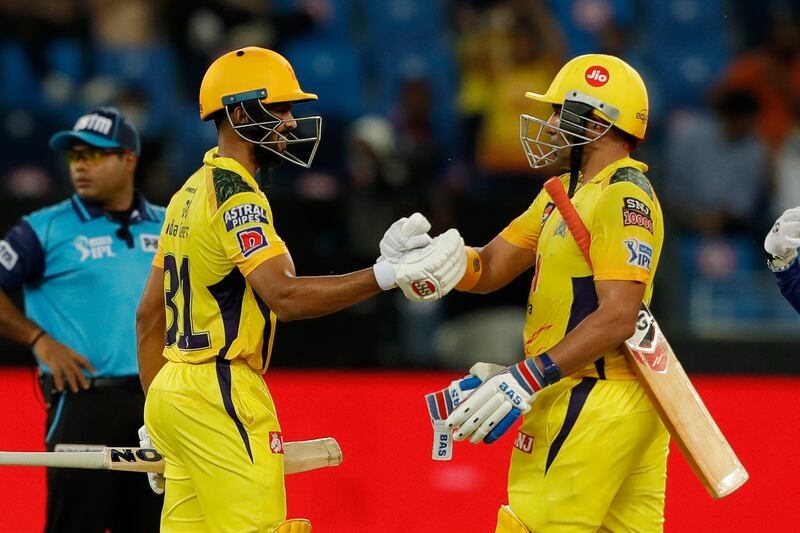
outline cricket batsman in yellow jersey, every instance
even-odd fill
[[[314,317],[337,311],[397,285],[412,299],[425,300],[443,297],[462,277],[467,264],[463,241],[454,229],[431,240],[427,221],[419,213],[395,222],[380,242],[381,257],[374,267],[342,276],[298,277],[284,241],[279,237],[270,204],[261,189],[261,179],[276,162],[286,160],[308,168],[320,139],[321,117],[294,118],[291,105],[318,97],[301,89],[290,64],[278,53],[250,46],[223,55],[210,66],[200,88],[200,117],[217,123],[219,146],[206,153],[202,166],[180,188],[168,205],[158,250],[137,313],[137,336],[140,377],[147,396],[140,437],[143,446],[154,446],[166,458],[164,480],[150,474],[151,487],[166,494],[161,519],[161,532],[254,532],[307,533],[312,529],[307,519],[286,520],[286,502],[283,479],[283,438],[274,403],[262,377],[269,364],[277,321]]]
[[[632,335],[641,301],[649,302],[663,240],[663,220],[659,202],[645,174],[648,166],[629,157],[645,135],[648,113],[647,89],[638,73],[624,61],[612,56],[592,54],[574,58],[561,69],[545,94],[527,93],[531,99],[552,104],[554,111],[548,121],[521,115],[521,141],[533,168],[554,164],[570,171],[560,178],[591,235],[591,268],[544,189],[527,209],[484,248],[467,248],[469,270],[456,288],[481,293],[497,290],[526,270],[534,268],[524,333],[524,361],[486,377],[473,369],[470,376],[426,397],[434,427],[443,425],[458,440],[494,442],[523,414],[524,420],[514,442],[508,482],[509,505],[499,509],[497,533],[621,531],[662,532],[668,441],[667,431],[625,359],[620,345]]]

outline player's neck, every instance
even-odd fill
[[[233,159],[243,166],[253,177],[259,169],[254,156],[252,144],[239,138],[237,134],[231,130],[229,131],[221,132],[218,139],[218,149],[217,156]],[[235,136],[232,139],[231,135]]]
[[[120,212],[129,210],[132,207],[134,191],[132,181],[130,184],[119,190],[111,197],[100,202],[103,209],[107,211],[118,211]]]
[[[582,182],[587,183],[603,170],[613,163],[630,155],[627,149],[622,146],[608,145],[600,150],[595,150],[588,154],[581,169],[582,175]]]

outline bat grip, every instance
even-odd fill
[[[571,202],[565,191],[561,182],[557,177],[553,177],[545,182],[544,187],[556,206],[589,266],[592,267],[590,252],[591,237],[587,229],[574,206]]]

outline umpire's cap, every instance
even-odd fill
[[[120,148],[134,152],[138,156],[140,152],[140,142],[138,133],[134,126],[116,109],[112,107],[100,107],[80,117],[75,124],[72,130],[57,132],[49,139],[49,146],[56,151],[67,150],[77,141],[101,148]]]

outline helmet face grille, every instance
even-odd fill
[[[576,146],[584,145],[595,141],[606,134],[620,114],[616,109],[595,99],[574,91],[568,95],[560,109],[557,122],[553,123],[525,114],[520,115],[520,139],[527,159],[531,168],[542,168],[559,162],[559,151]],[[613,119],[610,123],[592,116],[596,110]]]
[[[292,163],[305,168],[309,168],[315,156],[321,138],[322,120],[321,116],[296,117],[286,120],[278,117],[269,111],[260,99],[254,99],[236,103],[225,107],[228,119],[233,129],[241,138],[262,148]],[[238,106],[249,120],[244,124],[234,124],[231,115],[233,111]]]

